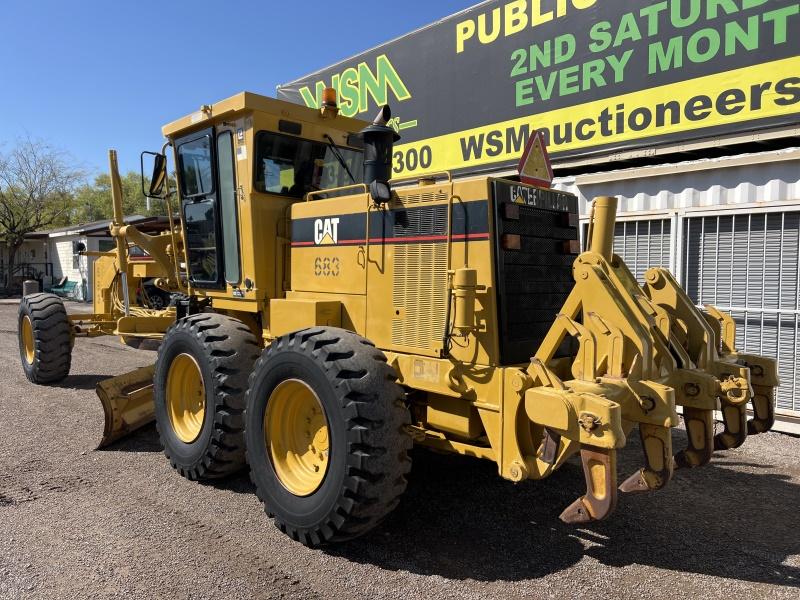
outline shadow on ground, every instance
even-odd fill
[[[85,374],[77,374],[75,375],[69,375],[62,380],[48,385],[55,387],[67,389],[94,390],[99,382],[108,379],[109,375]]]
[[[409,486],[399,506],[381,526],[365,536],[345,544],[323,549],[329,554],[391,570],[404,570],[419,574],[485,581],[534,579],[566,569],[587,555],[610,567],[643,564],[669,570],[796,587],[800,587],[800,568],[782,564],[790,556],[800,554],[800,487],[770,465],[742,461],[738,451],[716,454],[713,463],[701,469],[677,472],[671,483],[661,492],[638,495],[620,495],[617,511],[606,521],[579,528],[563,525],[557,518],[562,509],[585,491],[579,463],[570,462],[547,480],[516,485],[499,478],[494,464],[469,458],[436,454],[416,449]],[[155,427],[151,424],[105,449],[112,451],[161,452]],[[619,480],[638,469],[641,449],[637,436],[633,436],[619,460]],[[214,487],[243,494],[255,492],[246,471],[230,478],[209,482]],[[675,430],[676,447],[685,445],[685,431]]]
[[[671,570],[789,586],[800,587],[800,569],[782,564],[788,556],[800,554],[800,487],[769,466],[738,463],[734,451],[714,457],[716,462],[698,470],[678,472],[667,488],[655,494],[621,495],[616,512],[607,521],[580,528],[566,526],[557,519],[562,509],[584,492],[580,465],[569,463],[547,480],[516,485],[498,478],[494,465],[473,459],[416,451],[410,485],[398,509],[376,531],[346,544],[325,550],[330,554],[388,569],[457,579],[494,580],[525,580],[560,571],[589,556],[608,566],[624,566],[638,563]],[[637,469],[640,446],[632,440],[620,460],[620,480]],[[676,445],[685,444],[685,432],[676,430]]]
[[[162,449],[155,424],[153,422],[109,445],[96,451],[101,452],[150,452],[161,453]],[[255,489],[250,480],[248,471],[244,469],[236,474],[228,477],[201,482],[216,488],[244,494],[255,494]]]
[[[154,421],[115,442],[105,447],[96,450],[102,452],[108,451],[113,452],[161,452],[162,450]]]

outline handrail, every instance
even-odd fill
[[[368,193],[369,189],[367,185],[363,183],[355,183],[357,184],[352,184],[335,188],[331,188],[311,191],[305,194],[304,198],[306,202],[310,201],[312,196],[320,195],[325,194],[347,190],[351,189],[358,188],[362,189],[364,193]]]
[[[186,254],[186,247],[181,211],[178,211],[181,224],[180,236],[181,236],[181,250],[178,245],[175,230],[174,215],[171,206],[170,196],[171,197],[169,177],[168,174],[165,178],[166,194],[164,198],[168,219],[172,248],[172,253],[177,287],[180,292],[185,291],[191,295],[189,280],[187,276],[187,287],[183,285],[180,267],[182,253],[187,265],[187,274],[188,276],[188,257]],[[172,146],[171,141],[167,141],[162,145],[161,154],[165,156],[167,147]],[[178,199],[178,207],[180,207],[180,199]],[[179,189],[176,186],[176,195]]]
[[[452,175],[449,171],[443,170],[445,171],[441,171],[416,175],[410,175],[402,178],[396,179],[392,179],[389,183],[396,184],[399,182],[405,182],[417,180],[417,181],[427,179],[435,179],[442,176],[446,177],[448,182],[451,183],[453,182]]]

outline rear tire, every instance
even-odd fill
[[[404,393],[383,353],[357,334],[338,328],[320,327],[303,330],[278,338],[261,355],[250,378],[245,419],[248,463],[259,498],[279,529],[294,539],[310,546],[343,541],[362,535],[377,525],[393,510],[406,486],[406,476],[412,466],[408,454],[413,442],[404,427],[410,423],[410,414],[404,403]],[[286,451],[304,432],[307,437],[313,462],[303,465],[302,442],[291,460],[285,460]],[[323,410],[324,434],[317,430],[315,411],[305,418],[298,406],[310,406],[308,397],[313,397]],[[313,455],[320,450],[320,439],[324,448],[323,473],[315,480],[314,473],[319,465]],[[294,467],[300,481],[311,482],[298,494],[295,475],[286,473]],[[287,399],[287,383],[295,390]],[[280,415],[274,416],[275,406],[282,407]],[[296,424],[286,420],[295,416]]]
[[[29,381],[38,384],[54,383],[62,380],[68,375],[71,365],[72,338],[70,326],[62,299],[52,294],[44,293],[37,293],[25,296],[20,301],[18,317],[18,333],[20,356],[25,375]]]
[[[150,308],[157,310],[161,310],[165,307],[167,303],[165,302],[164,297],[160,294],[155,293],[149,296],[150,300]]]
[[[238,471],[245,463],[243,428],[244,397],[251,368],[257,358],[260,347],[255,336],[241,321],[225,315],[213,313],[199,313],[177,321],[167,331],[159,348],[154,377],[154,392],[156,423],[163,450],[173,467],[183,476],[191,480],[219,478]]]

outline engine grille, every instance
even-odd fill
[[[395,246],[394,284],[392,301],[395,308],[402,311],[407,318],[392,320],[392,344],[412,348],[428,349],[440,344],[445,325],[447,289],[447,250],[445,244],[414,243]]]
[[[508,181],[496,180],[493,184],[495,224],[497,302],[498,310],[500,360],[503,365],[525,363],[535,353],[573,287],[571,268],[576,256],[565,249],[565,242],[578,239],[577,199],[574,195],[553,190],[544,190]],[[503,235],[520,235],[520,250],[505,250],[502,246]],[[513,203],[516,209],[509,213],[503,205]]]
[[[419,204],[423,204],[435,201],[444,201],[448,200],[449,196],[447,193],[435,192],[421,192],[409,194],[408,193],[398,192],[393,198],[391,204],[391,208],[401,208],[412,205]]]
[[[447,248],[445,243],[412,243],[396,243],[394,250],[393,296],[392,300],[394,308],[400,312],[401,317],[392,320],[392,344],[413,349],[430,349],[441,343],[446,318],[447,286]],[[393,211],[388,222],[390,235],[396,241],[423,236],[447,235],[447,205],[436,205],[407,211],[401,210]]]

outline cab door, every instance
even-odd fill
[[[211,128],[187,136],[176,142],[176,150],[181,190],[183,219],[185,225],[189,275],[193,286],[202,289],[218,289],[225,288],[226,283],[237,284],[241,274],[239,247],[235,167],[233,148],[233,132],[229,129],[215,130]]]

